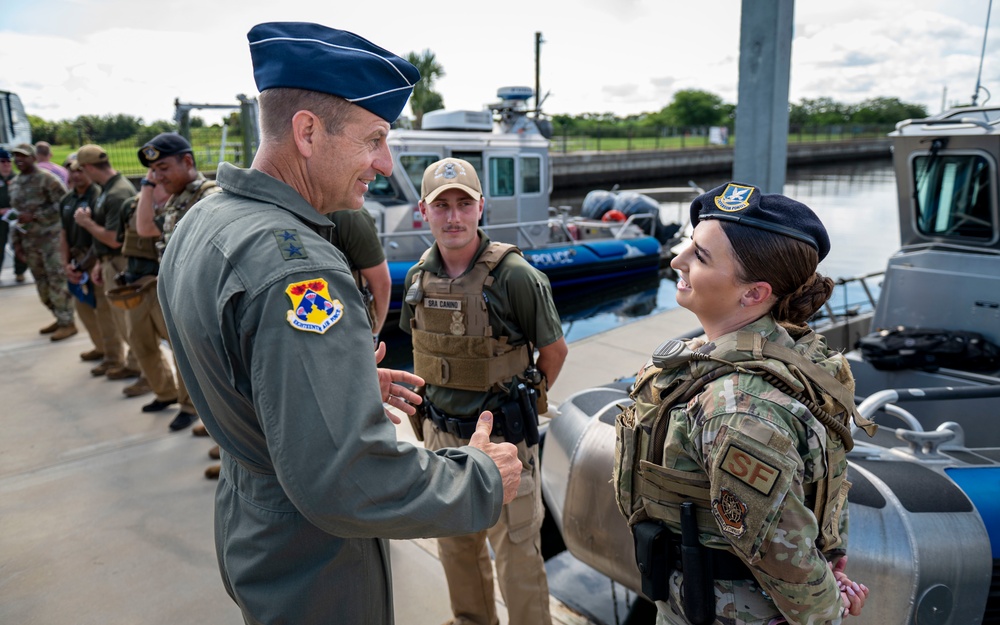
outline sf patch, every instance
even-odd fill
[[[764,461],[757,456],[731,443],[724,456],[721,466],[722,470],[728,473],[764,495],[768,497],[781,474],[780,469]]]
[[[292,309],[287,312],[286,319],[291,326],[298,330],[323,334],[331,327],[341,320],[344,313],[344,306],[340,300],[331,298],[328,289],[328,284],[324,279],[318,278],[310,280],[289,284],[285,290],[292,303]]]
[[[735,538],[740,538],[747,532],[746,519],[748,507],[735,493],[726,488],[722,488],[718,498],[712,500],[712,512],[721,530]]]
[[[749,205],[749,199],[754,191],[754,187],[730,183],[724,190],[722,195],[715,197],[714,202],[719,209],[726,212],[737,212],[746,209]]]
[[[275,229],[273,232],[280,252],[284,260],[303,259],[308,257],[305,250],[304,245],[297,233],[297,229]]]

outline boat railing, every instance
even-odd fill
[[[907,427],[895,429],[896,437],[907,444],[914,456],[926,459],[941,457],[938,450],[945,445],[952,447],[965,447],[965,436],[963,430],[959,424],[952,422],[942,423],[936,430],[928,432],[914,415],[896,404],[902,402],[916,402],[944,400],[949,401],[967,399],[1000,398],[1000,385],[993,384],[982,386],[959,386],[886,389],[871,394],[857,406],[858,414],[867,419],[872,419],[880,410],[903,421]],[[872,448],[873,444],[858,441],[861,451]],[[856,423],[851,422],[852,434],[857,434],[859,429]]]
[[[858,315],[861,307],[867,305],[870,310],[874,310],[877,299],[867,281],[874,278],[880,278],[885,275],[884,269],[876,272],[845,278],[839,278],[835,280],[835,289],[842,289],[846,296],[850,285],[857,284],[862,288],[866,297],[866,301],[858,302],[846,301],[836,309],[831,303],[832,297],[824,304],[823,312],[816,315],[814,321],[827,319],[832,323],[840,322]]]
[[[550,231],[554,228],[562,235],[564,242],[573,243],[581,239],[579,232],[573,233],[570,226],[603,228],[609,231],[614,239],[628,239],[633,225],[647,235],[654,230],[655,222],[651,221],[659,216],[650,213],[630,215],[624,222],[605,222],[598,220],[569,219],[564,215],[536,221],[483,225],[479,227],[488,234],[494,231],[515,228],[521,236],[530,241],[538,238],[538,228]],[[417,238],[429,248],[434,242],[433,234],[425,230],[414,230],[379,234],[383,246],[398,247],[394,239],[410,239]],[[649,226],[645,228],[639,223],[648,222]],[[558,239],[549,234],[549,240]]]

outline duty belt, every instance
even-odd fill
[[[478,416],[458,417],[449,416],[425,399],[425,414],[433,423],[438,430],[449,433],[461,439],[470,439],[476,430],[478,422]],[[491,410],[494,416],[491,436],[504,436],[503,425],[503,410]]]

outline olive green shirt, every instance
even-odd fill
[[[494,338],[507,337],[509,344],[517,346],[529,343],[536,348],[547,346],[564,337],[559,316],[553,298],[548,277],[533,267],[520,254],[510,253],[493,270],[494,283],[483,289]],[[428,385],[425,396],[437,407],[452,416],[476,416],[484,410],[499,408],[506,398],[503,394],[453,389]],[[408,290],[419,270],[432,272],[441,277],[448,277],[435,242],[423,263],[410,268],[404,282],[404,293]],[[404,302],[401,308],[399,325],[404,332],[411,333],[410,322],[414,315],[414,305]],[[479,229],[480,243],[475,256],[465,273],[471,270],[490,242],[486,233]]]
[[[364,208],[357,210],[339,210],[327,215],[335,227],[333,244],[344,253],[352,269],[367,269],[379,265],[386,260],[384,250],[380,242],[374,219]]]
[[[110,178],[105,184],[92,209],[92,219],[100,226],[113,232],[118,232],[121,220],[121,211],[124,203],[136,194],[135,186],[119,172]],[[120,254],[120,248],[111,248],[100,241],[95,237],[93,243],[97,256],[116,255]]]

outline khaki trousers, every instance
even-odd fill
[[[114,279],[117,274],[126,269],[127,261],[123,256],[106,256],[101,258],[101,274],[103,281],[103,288],[102,297],[98,297],[98,316],[101,317],[102,313],[101,299],[105,300],[104,305],[111,320],[106,326],[102,326],[102,333],[106,340],[109,335],[108,330],[127,347],[131,347],[125,315],[126,311],[110,304],[106,297],[107,292],[117,286]],[[130,348],[127,353],[123,352],[124,358],[116,359],[110,357],[109,352],[105,349],[105,361],[123,365],[134,370],[141,368]]]
[[[155,394],[157,400],[163,401],[177,399],[178,393],[171,364],[161,348],[161,340],[167,339],[167,331],[155,288],[151,288],[142,294],[139,304],[135,307],[124,311],[128,330],[129,344],[143,374]]]
[[[508,622],[512,625],[551,625],[547,579],[540,547],[540,530],[544,517],[538,468],[538,446],[529,448],[522,442],[517,445],[522,467],[520,486],[516,498],[504,506],[497,524],[487,530],[475,534],[438,539],[439,555],[448,583],[451,606],[456,625],[498,625],[494,595],[493,571],[486,543],[487,538],[495,553],[498,584],[508,610]],[[438,430],[429,419],[423,425],[425,447],[431,450],[466,445],[470,442]],[[494,442],[503,442],[502,437],[493,437]]]
[[[87,331],[96,350],[103,351],[104,343],[100,327],[98,321],[96,308],[90,306],[82,302],[74,296],[74,304],[77,316],[80,320]],[[96,293],[103,289],[97,288],[92,283],[88,283],[94,290],[96,300]]]
[[[95,296],[96,306],[94,310],[97,324],[102,341],[98,346],[105,354],[104,361],[120,365],[124,363],[126,356],[126,346],[124,338],[115,325],[111,305],[106,296],[104,285],[95,285]]]

